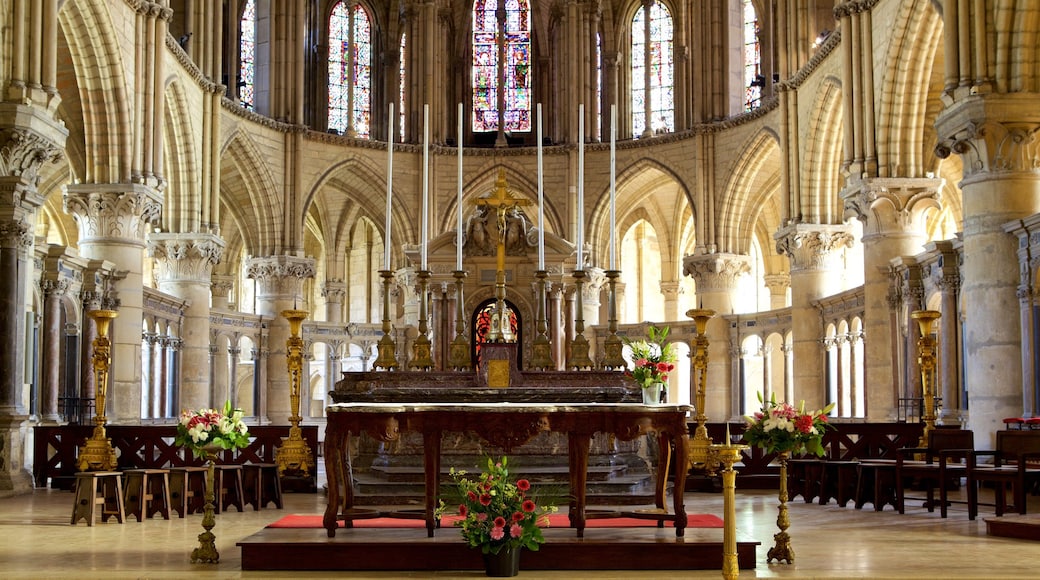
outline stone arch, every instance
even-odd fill
[[[198,160],[193,146],[195,129],[193,125],[194,117],[189,107],[183,85],[175,78],[166,87],[166,105],[164,109],[165,130],[163,135],[165,172],[168,186],[164,192],[164,201],[162,219],[163,230],[171,232],[188,232],[199,231],[199,216],[202,209],[199,168]]]
[[[720,251],[743,255],[749,252],[750,238],[756,234],[761,219],[769,220],[763,225],[768,231],[776,231],[780,226],[779,194],[780,152],[778,135],[765,128],[750,138],[740,150],[746,152],[735,163],[730,178],[717,202],[720,217],[716,227],[716,238]],[[761,240],[763,248],[774,246],[767,240]]]
[[[244,239],[247,253],[254,256],[275,255],[282,246],[278,232],[283,231],[285,209],[282,196],[276,189],[274,180],[269,171],[262,155],[249,137],[237,133],[230,138],[222,153],[220,186],[221,208],[221,232],[228,232],[227,239],[232,238],[232,231]]]
[[[838,78],[827,77],[822,83],[810,108],[807,134],[811,137],[806,144],[802,164],[800,207],[795,208],[793,218],[809,223],[832,224],[842,222],[843,204],[838,196],[842,147],[843,128],[841,122],[842,109],[841,84]]]

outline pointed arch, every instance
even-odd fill
[[[840,80],[834,77],[826,77],[816,92],[816,97],[810,107],[807,134],[810,138],[806,144],[802,164],[801,185],[805,192],[801,199],[803,206],[799,211],[805,221],[811,223],[830,224],[841,223],[843,219],[843,203],[838,199],[843,128],[841,121],[842,105]]]
[[[736,162],[721,196],[717,201],[719,218],[717,230],[719,250],[744,255],[748,254],[750,242],[760,218],[774,216],[766,227],[774,231],[780,227],[778,202],[781,155],[778,136],[771,129],[763,129],[754,135],[738,150],[745,152]]]
[[[191,232],[199,230],[199,217],[201,209],[201,178],[194,146],[196,130],[183,85],[176,79],[168,84],[166,90],[166,105],[164,109],[164,156],[165,170],[168,186],[164,192],[164,202],[162,220],[163,230],[170,232]]]
[[[282,197],[274,186],[275,182],[262,155],[252,140],[237,132],[230,137],[222,153],[220,188],[222,232],[230,232],[231,228],[223,226],[229,222],[234,223],[244,239],[247,253],[254,256],[276,255],[281,245],[278,233],[284,229],[285,209]]]

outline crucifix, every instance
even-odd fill
[[[512,342],[516,340],[512,332],[509,313],[504,301],[505,295],[505,268],[506,238],[509,225],[509,215],[510,211],[518,213],[519,208],[531,204],[528,200],[515,199],[507,190],[504,170],[500,170],[496,183],[495,195],[487,198],[481,198],[477,200],[478,204],[496,209],[498,236],[496,251],[496,303],[491,322],[491,327],[487,336],[488,342]],[[512,219],[524,219],[518,215]]]

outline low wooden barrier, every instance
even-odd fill
[[[140,426],[106,425],[106,432],[117,455],[118,469],[154,469],[185,466],[200,466],[204,463],[182,447],[174,444],[176,425]],[[38,426],[34,428],[33,474],[36,487],[46,487],[49,483],[52,488],[71,489],[74,484],[79,447],[93,434],[93,427],[84,425],[67,425],[63,426]],[[232,464],[255,463],[274,463],[276,449],[289,434],[290,426],[254,426],[249,428],[250,443],[246,448],[219,453],[218,462]],[[318,426],[301,426],[302,435],[312,452],[312,468],[309,477],[285,476],[282,481],[284,491],[315,492],[318,455]]]

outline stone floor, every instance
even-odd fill
[[[986,507],[978,520],[969,522],[964,504],[954,504],[947,519],[911,503],[903,516],[888,507],[879,514],[868,504],[864,510],[829,505],[807,504],[799,497],[789,503],[795,564],[767,564],[765,558],[776,531],[776,492],[738,489],[736,507],[738,538],[761,542],[755,570],[742,570],[739,578],[899,578],[952,580],[1037,577],[1036,566],[1040,559],[1040,542],[986,536],[985,518],[992,517],[992,507]],[[234,511],[218,514],[214,530],[221,561],[214,565],[192,564],[188,561],[202,531],[200,514],[166,521],[129,519],[123,524],[69,525],[74,496],[69,492],[41,489],[0,500],[0,579],[166,578],[429,578],[482,578],[483,572],[402,573],[288,572],[241,572],[241,554],[236,542],[289,513],[322,513],[325,499],[323,494],[286,494],[284,510]],[[598,571],[585,573],[521,571],[521,577],[570,579],[719,578],[722,572]],[[722,494],[687,493],[686,504],[689,512],[723,515]],[[1029,513],[1040,513],[1040,497],[1030,497]],[[325,538],[325,530],[315,529],[315,539]]]

